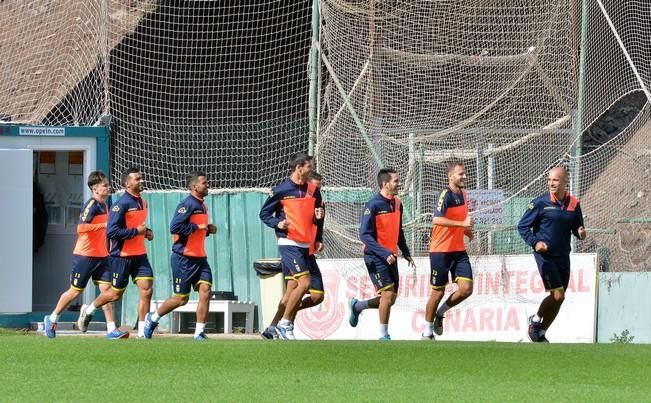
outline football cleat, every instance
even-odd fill
[[[350,314],[349,319],[349,323],[351,327],[356,327],[358,323],[360,314],[356,312],[354,308],[356,303],[359,301],[355,298],[351,298],[349,302]]]
[[[533,342],[542,342],[544,337],[539,334],[539,333],[541,329],[541,322],[537,322],[533,321],[533,319],[534,315],[531,315],[528,320],[529,323],[528,328],[528,335],[529,339]]]
[[[45,335],[49,338],[55,338],[56,336],[57,323],[56,322],[52,322],[50,318],[50,315],[48,315],[44,317],[44,329]]]
[[[86,309],[88,305],[84,304],[81,307],[79,317],[77,321],[77,325],[78,329],[82,332],[86,332],[90,323],[92,319],[93,315],[89,314],[86,313]]]
[[[122,331],[116,328],[112,331],[106,335],[106,338],[110,340],[124,339],[129,338],[130,335],[128,331]]]
[[[204,332],[199,333],[201,334],[195,335],[193,336],[193,340],[200,341],[204,341],[208,340],[208,338]]]
[[[436,315],[435,317],[433,330],[435,334],[439,336],[443,334],[443,322],[444,316],[442,316]]]
[[[275,327],[269,326],[261,333],[261,337],[265,339],[270,339],[268,340],[276,339],[278,338],[277,333]]]
[[[279,323],[276,327],[276,330],[278,335],[280,339],[289,340],[294,340],[295,338],[293,331],[294,328],[292,324],[286,326]]]
[[[147,313],[145,320],[144,329],[143,328],[144,336],[147,339],[151,339],[153,335],[154,331],[158,325],[158,322],[153,321],[151,318],[153,313],[151,313],[153,312]]]

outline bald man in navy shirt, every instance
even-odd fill
[[[547,180],[549,191],[532,200],[518,225],[518,231],[526,243],[534,249],[534,256],[546,290],[550,293],[541,303],[536,314],[529,317],[528,335],[532,342],[548,342],[545,333],[556,317],[564,300],[570,277],[570,264],[571,238],[572,234],[582,241],[586,236],[580,202],[566,191],[568,180],[567,170],[563,167],[554,167],[549,172]]]

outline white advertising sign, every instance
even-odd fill
[[[473,216],[475,223],[480,224],[503,224],[503,211],[504,191],[497,189],[492,189],[488,190],[482,189],[471,189],[467,191],[468,195],[468,206],[469,212],[474,213]]]
[[[495,341],[512,342],[530,341],[527,336],[528,317],[535,313],[546,294],[532,254],[509,256],[470,256],[474,275],[474,293],[469,299],[447,312],[444,322],[444,334],[438,340]],[[298,312],[294,333],[298,339],[377,339],[379,335],[378,310],[370,309],[362,313],[357,327],[353,328],[348,324],[350,298],[365,299],[371,298],[376,294],[361,259],[319,259],[318,263],[323,275],[325,290],[325,300],[320,306]],[[555,321],[545,336],[552,342],[595,342],[596,278],[597,256],[593,254],[573,254],[571,258],[571,278],[564,303]],[[398,298],[392,309],[389,325],[389,332],[393,340],[417,340],[424,328],[424,310],[430,291],[430,280],[429,258],[416,258],[417,271],[408,267],[403,258],[399,261],[400,281]],[[446,290],[445,300],[455,287],[451,283]]]

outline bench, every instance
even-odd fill
[[[224,333],[233,333],[233,326],[232,313],[246,313],[245,326],[245,333],[253,333],[253,327],[255,302],[249,301],[215,300],[210,300],[209,309],[210,313],[219,312],[224,313]],[[179,313],[196,312],[198,300],[191,300],[185,305],[177,308],[171,314],[171,329],[174,334],[180,332],[180,322]],[[165,300],[151,300],[150,312],[156,310]]]

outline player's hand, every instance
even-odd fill
[[[394,264],[396,261],[396,256],[392,254],[386,258],[387,263],[390,265]]]
[[[472,217],[471,216],[467,216],[462,222],[462,227],[467,228],[472,228],[474,224],[474,221]]]
[[[324,248],[324,246],[322,242],[315,241],[315,252],[321,252]]]
[[[154,235],[152,230],[148,228],[146,228],[145,234],[144,234],[146,239],[150,241],[152,241],[154,239]]]
[[[586,229],[582,226],[578,228],[577,232],[579,236],[578,238],[581,240],[585,239],[587,235],[587,233]]]
[[[208,224],[206,229],[209,234],[215,234],[217,231],[217,226],[213,224]]]
[[[403,258],[408,261],[408,266],[414,269],[416,268],[415,262],[414,261],[412,257],[408,256]]]
[[[474,239],[474,232],[469,228],[465,228],[464,231],[465,236],[471,241]]]
[[[147,228],[145,224],[144,223],[136,227],[137,231],[137,235],[145,235]]]
[[[535,247],[534,248],[537,253],[541,253],[549,251],[548,250],[548,245],[543,241],[538,241],[535,245]]]
[[[284,219],[277,224],[277,228],[281,229],[279,230],[284,230],[288,228],[290,224],[286,219]]]
[[[324,218],[325,214],[325,209],[322,207],[318,207],[320,208],[315,208],[315,218],[318,220],[320,220]]]

